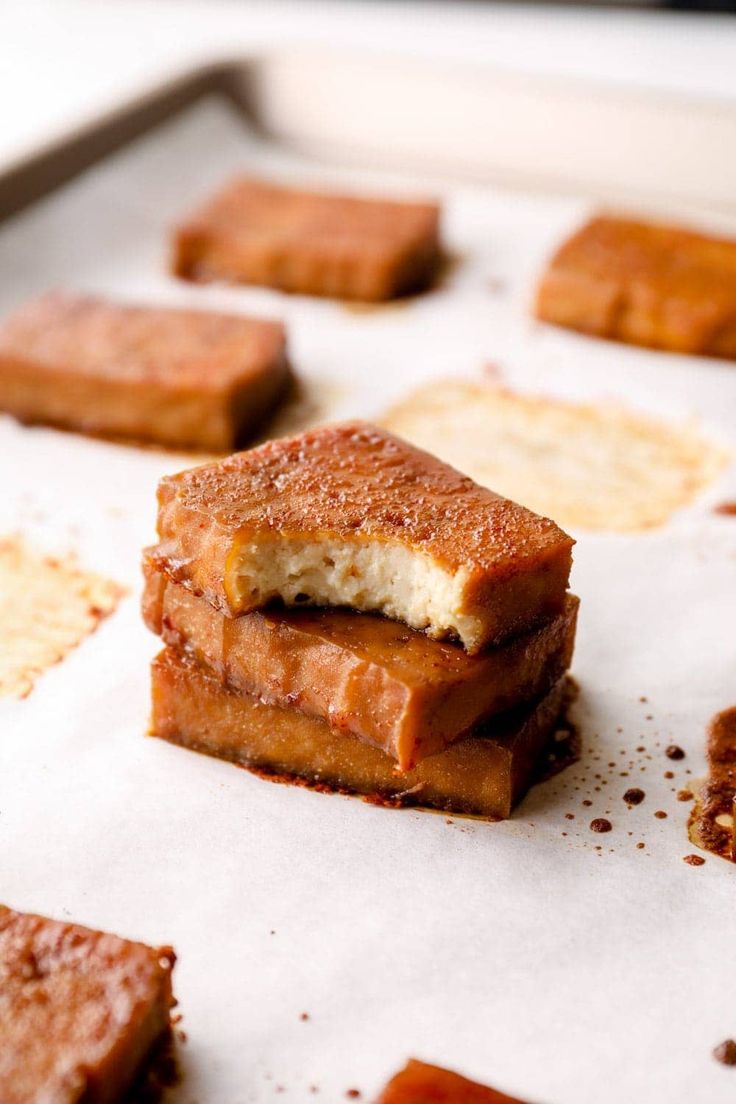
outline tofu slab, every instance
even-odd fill
[[[385,1087],[376,1104],[525,1104],[521,1100],[509,1096],[494,1089],[469,1080],[451,1071],[410,1058],[404,1069],[397,1073]]]
[[[73,924],[63,923],[0,907],[0,1094],[3,1104],[112,1104],[123,1099],[153,1046],[169,1027],[172,1004],[171,974],[175,958],[170,948],[153,948]]]
[[[440,642],[381,617],[339,610],[277,609],[228,618],[159,571],[153,551],[145,557],[143,611],[147,626],[167,644],[182,649],[234,690],[249,693],[269,703],[294,708],[327,721],[341,732],[350,733],[385,752],[405,771],[449,746],[486,718],[542,696],[564,675],[572,660],[578,599],[568,595],[563,612],[540,628],[505,645],[471,657],[458,645]]]
[[[326,426],[163,479],[158,490],[159,559],[169,575],[233,617],[263,607],[277,597],[289,606],[309,604],[381,613],[437,638],[454,637],[471,653],[531,628],[562,612],[571,563],[572,540],[556,524],[480,486],[433,457],[370,425],[358,422]]]
[[[683,227],[607,216],[594,217],[557,250],[539,284],[535,313],[542,320],[601,337],[676,352],[736,359],[736,240],[711,237]]]
[[[429,807],[492,819],[506,818],[530,784],[537,761],[551,736],[561,708],[564,679],[540,702],[494,719],[480,733],[456,743],[442,753],[421,761],[413,771],[400,774],[393,759],[370,745],[296,709],[270,705],[251,695],[233,692],[191,658],[171,647],[159,654],[152,664],[152,735],[194,750],[222,758],[280,781],[292,781],[323,790],[358,795],[380,804]]]
[[[93,298],[54,293],[26,305],[0,325],[0,408],[26,423],[43,423],[88,433],[157,443],[171,447],[229,451],[255,430],[283,394],[290,378],[284,328],[278,323],[210,312],[121,305]]]
[[[433,203],[402,202],[306,192],[250,178],[237,178],[183,222],[174,233],[172,270],[182,278],[201,281],[218,280],[239,283],[258,284],[287,291],[334,298],[380,301],[422,289],[432,279],[439,259],[439,207]]]

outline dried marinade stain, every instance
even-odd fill
[[[70,555],[63,558],[44,555],[28,547],[19,536],[0,537],[0,591],[3,597],[0,610],[0,636],[4,644],[0,650],[0,696],[27,697],[40,673],[61,660],[88,635],[94,631],[101,620],[113,612],[125,591],[118,584],[80,569]]]

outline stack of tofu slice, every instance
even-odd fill
[[[145,552],[144,618],[166,646],[153,663],[152,734],[178,744],[227,759],[274,778],[362,796],[389,805],[415,805],[492,818],[506,817],[528,786],[556,726],[573,649],[578,601],[567,592],[573,541],[555,523],[481,487],[428,454],[369,424],[353,422],[318,428],[162,480],[158,494],[158,544]]]

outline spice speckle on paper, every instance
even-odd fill
[[[87,636],[95,630],[100,621],[113,612],[124,593],[123,588],[111,581],[80,569],[72,557],[61,558],[42,554],[29,548],[19,536],[0,538],[0,633],[4,642],[0,654],[0,696],[25,697],[30,693],[38,676],[48,668],[59,662]]]

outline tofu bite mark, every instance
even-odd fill
[[[367,301],[381,301],[422,289],[432,278],[440,260],[439,231],[439,207],[433,203],[402,202],[300,191],[259,180],[240,178],[230,183],[175,230],[172,265],[174,273],[184,279],[259,284],[290,292]]]
[[[233,617],[278,598],[289,604],[340,606],[383,613],[435,638],[456,636],[470,653],[539,624],[562,610],[571,562],[572,539],[550,521],[479,486],[435,458],[374,427],[357,422],[319,428],[162,480],[159,486],[159,557],[169,575]]]

